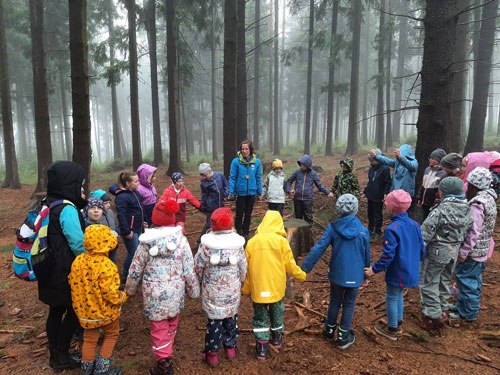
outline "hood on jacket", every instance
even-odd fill
[[[440,148],[437,148],[430,153],[429,159],[435,160],[439,162],[440,162],[443,157],[447,155],[446,151]]]
[[[154,257],[156,256],[165,257],[170,255],[180,246],[183,235],[182,234],[182,226],[162,226],[164,227],[146,229],[144,233],[139,236],[139,241],[149,245],[149,254]]]
[[[117,237],[108,226],[100,224],[92,224],[86,228],[84,235],[84,246],[87,254],[91,255],[95,254],[99,254],[108,255],[109,251],[113,250],[117,245]]]
[[[340,218],[332,222],[333,227],[340,236],[346,239],[352,239],[360,235],[361,232],[364,227],[360,223],[358,219],[352,214]]]
[[[411,146],[407,144],[402,144],[399,149],[402,157],[404,157],[408,159],[413,160],[415,159],[415,157],[412,146]]]
[[[272,234],[276,234],[285,237],[286,233],[284,227],[283,219],[278,211],[268,210],[265,215],[262,221],[259,225],[257,229],[257,233],[260,234],[267,233]]]
[[[204,234],[201,238],[200,242],[206,247],[210,249],[239,249],[243,247],[245,243],[245,238],[232,231],[220,231],[216,232],[211,232]]]
[[[342,160],[341,159],[340,164],[341,166],[345,165],[349,168],[349,172],[353,172],[354,162],[351,158],[346,158]]]
[[[308,155],[304,155],[299,159],[297,161],[298,165],[304,164],[305,166],[311,170],[312,168],[312,158]]]
[[[113,185],[109,187],[108,192],[114,196],[117,196],[122,193],[127,191],[128,190],[121,187],[116,183],[113,184]]]
[[[81,209],[86,206],[86,200],[81,197],[82,187],[85,177],[85,171],[82,165],[71,161],[56,161],[51,165],[47,171],[47,195],[52,198],[62,199],[66,199],[74,203],[77,208]]]
[[[151,181],[151,176],[156,172],[157,168],[148,164],[141,164],[137,169],[136,173],[139,179],[140,184],[149,188],[150,187],[152,186]]]
[[[256,162],[256,154],[252,154],[250,160],[248,161],[244,158],[240,150],[239,152],[238,150],[237,155],[239,158],[241,163],[248,164],[252,164]]]

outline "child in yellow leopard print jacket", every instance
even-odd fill
[[[117,267],[108,257],[108,253],[116,247],[117,239],[109,227],[101,224],[94,224],[86,228],[84,235],[84,245],[86,252],[80,255],[74,260],[68,280],[71,287],[72,304],[81,325],[84,329],[84,341],[82,349],[82,374],[119,374],[120,370],[116,368],[110,368],[113,351],[119,337],[119,319],[122,305],[127,299],[125,292],[119,290],[120,279]],[[104,339],[97,359],[94,357],[99,337],[99,327],[104,331]]]

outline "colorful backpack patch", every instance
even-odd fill
[[[16,276],[21,279],[27,281],[36,281],[36,275],[34,269],[35,266],[45,260],[48,254],[47,249],[48,246],[47,241],[50,209],[62,204],[68,204],[73,205],[73,203],[67,200],[57,200],[49,204],[45,198],[37,208],[29,211],[26,218],[23,223],[16,232],[16,242],[13,253],[13,269]]]

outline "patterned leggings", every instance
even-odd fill
[[[239,333],[238,319],[237,314],[232,317],[218,320],[216,319],[208,319],[205,340],[205,352],[219,352],[221,340],[224,347],[232,348],[236,347],[236,343]]]

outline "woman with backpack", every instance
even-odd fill
[[[81,366],[79,357],[68,353],[72,337],[79,324],[78,319],[72,307],[71,291],[68,281],[68,277],[73,262],[77,255],[84,253],[83,236],[84,223],[80,210],[85,207],[86,201],[82,186],[84,182],[85,170],[80,164],[69,161],[55,161],[47,171],[47,199],[49,204],[56,201],[66,200],[62,203],[51,207],[50,212],[47,238],[48,246],[46,259],[35,266],[35,271],[38,282],[39,300],[48,305],[49,309],[46,325],[46,330],[50,354],[49,366],[57,372],[67,369],[73,369]]]

